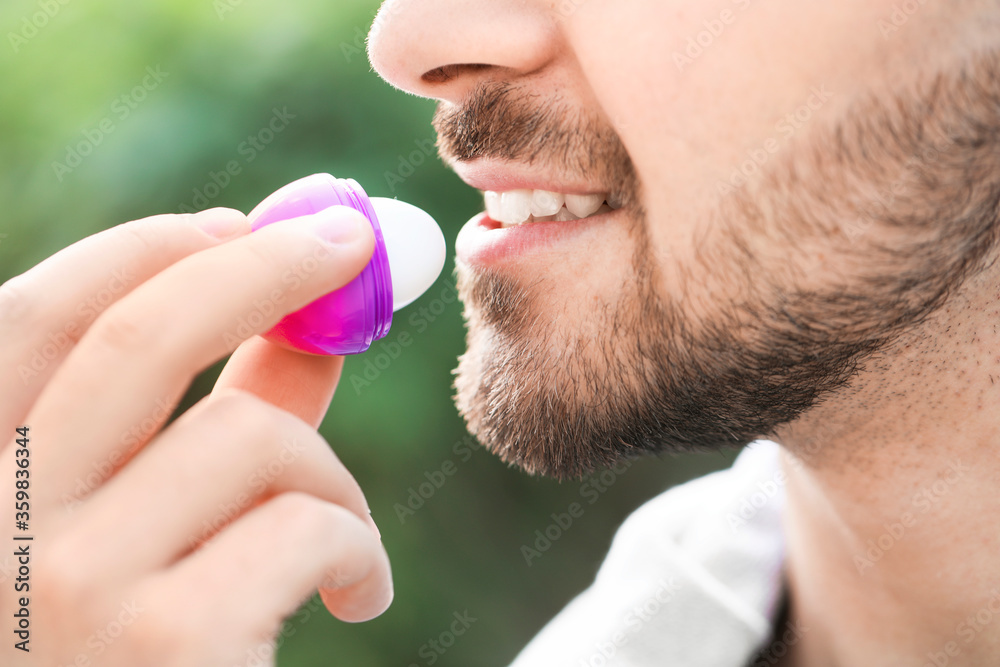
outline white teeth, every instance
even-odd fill
[[[570,195],[549,191],[520,189],[503,192],[489,191],[484,192],[485,207],[489,217],[506,228],[526,223],[556,221],[562,222],[575,220],[609,212],[621,207],[606,201],[608,196],[604,194]]]
[[[501,196],[500,193],[492,191],[486,191],[484,195],[486,211],[491,219],[500,222],[502,221],[502,212],[500,204],[501,200]]]
[[[534,190],[531,202],[531,214],[537,218],[556,215],[565,202],[565,196],[559,193],[551,192],[543,190]]]
[[[565,207],[563,207],[558,212],[555,217],[555,221],[562,222],[570,221],[579,219],[579,217],[570,211]]]
[[[578,218],[582,218],[587,217],[593,214],[599,209],[605,198],[601,195],[566,195],[565,201],[565,205],[568,210]]]
[[[500,214],[502,222],[513,224],[520,224],[526,222],[531,215],[532,190],[512,190],[501,194],[500,205]]]

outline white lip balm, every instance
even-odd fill
[[[431,216],[416,206],[394,199],[371,197],[370,201],[378,218],[386,248],[392,281],[393,297],[393,310],[397,311],[413,302],[429,288],[441,273],[446,259],[446,243],[440,228]]]
[[[265,199],[249,215],[253,231],[275,222],[310,215],[332,206],[348,206],[364,214],[379,232],[370,262],[353,281],[288,315],[264,336],[288,348],[315,354],[355,354],[366,351],[375,342],[388,334],[394,312],[413,302],[434,283],[445,263],[446,247],[443,234],[433,219],[419,208],[394,199],[369,198],[357,182],[323,173],[305,177],[287,185]]]

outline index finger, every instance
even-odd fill
[[[276,223],[224,245],[192,255],[161,272],[108,309],[88,331],[57,372],[28,417],[34,428],[51,442],[73,442],[73,448],[50,448],[39,451],[35,463],[38,473],[51,479],[45,488],[56,499],[103,462],[118,463],[131,453],[128,435],[140,424],[147,440],[170,415],[161,405],[172,405],[198,373],[251,335],[265,332],[285,315],[350,282],[364,267],[372,253],[374,241],[371,227],[362,214],[344,207],[334,207],[312,216]],[[307,261],[313,272],[297,271],[298,280],[290,283],[285,278],[291,267],[304,267]],[[253,305],[268,302],[268,309]]]
[[[167,267],[185,257],[250,231],[250,225],[243,213],[230,209],[211,209],[194,215],[160,215],[120,224],[76,242],[0,286],[0,397],[0,433],[10,433],[15,425],[20,424],[51,377],[87,329],[106,308]]]

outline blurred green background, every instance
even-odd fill
[[[247,211],[273,190],[298,177],[322,171],[357,179],[371,195],[400,197],[429,211],[441,223],[450,247],[460,226],[481,208],[481,199],[429,153],[433,104],[392,90],[371,71],[364,53],[364,38],[379,3],[368,0],[253,2],[248,0],[36,1],[5,0],[0,9],[4,39],[0,59],[0,190],[7,212],[0,223],[0,282],[23,271],[59,249],[111,225],[147,215],[224,205]],[[408,332],[413,341],[392,358],[375,359],[385,348],[348,360],[340,388],[321,431],[365,489],[394,567],[396,601],[385,615],[365,625],[343,625],[313,602],[290,619],[276,661],[283,667],[342,665],[505,665],[553,614],[591,581],[619,522],[643,501],[685,479],[729,464],[731,456],[666,457],[641,461],[620,476],[604,474],[613,483],[591,506],[581,494],[581,482],[561,483],[528,477],[474,447],[451,403],[451,371],[464,345],[459,306],[450,299],[454,265],[450,260],[440,280],[417,304],[397,314],[388,343]],[[582,502],[586,513],[528,567],[521,549],[573,502]],[[477,619],[443,654],[428,645],[449,629],[455,611]],[[221,367],[221,361],[192,385],[185,406],[208,392]],[[260,132],[271,123],[276,108],[285,118],[271,136]],[[418,510],[400,515],[399,508],[424,491]],[[234,161],[239,174],[222,176]],[[440,488],[419,485],[446,478]]]

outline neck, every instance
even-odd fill
[[[848,389],[779,431],[775,439],[785,447],[784,466],[788,478],[786,524],[792,619],[803,627],[802,641],[792,648],[789,663],[808,667],[873,664],[951,667],[1000,663],[1000,492],[1000,306],[998,273],[993,268],[971,280],[951,301],[917,329],[894,343],[871,361]]]

